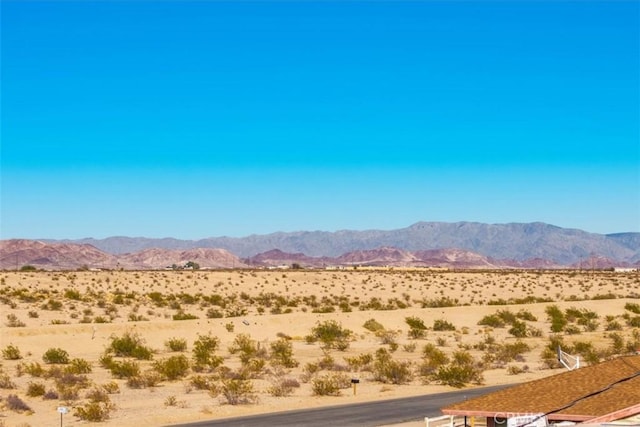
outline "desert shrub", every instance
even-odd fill
[[[373,360],[373,356],[369,353],[365,353],[357,356],[347,357],[343,357],[348,366],[352,371],[357,371],[364,370],[368,369]]]
[[[44,400],[56,400],[60,398],[60,397],[57,391],[53,390],[47,390],[43,396],[42,396]]]
[[[227,403],[231,405],[246,404],[256,402],[257,397],[254,391],[253,383],[249,380],[241,379],[227,379],[222,381],[220,392],[224,397]]]
[[[380,340],[381,343],[387,345],[397,345],[397,340],[398,332],[391,330],[381,330],[376,333],[376,335]]]
[[[442,297],[438,299],[424,300],[421,303],[422,308],[434,308],[453,307],[458,306],[458,299],[453,299],[449,297]]]
[[[185,351],[187,347],[187,343],[185,339],[179,338],[171,338],[165,342],[165,346],[171,351],[176,352],[181,352]]]
[[[21,398],[14,394],[9,394],[5,400],[5,404],[6,408],[12,411],[17,412],[27,412],[32,410]]]
[[[127,378],[127,386],[133,389],[140,389],[157,386],[162,380],[162,375],[154,371],[148,371],[138,375]]]
[[[530,311],[523,309],[521,309],[517,314],[516,312],[516,317],[519,319],[527,321],[532,321],[534,322],[538,320],[536,316],[531,313]]]
[[[65,298],[77,301],[81,300],[81,297],[80,292],[74,289],[66,289],[64,292],[64,296]]]
[[[409,327],[408,336],[413,339],[423,338],[426,333],[426,327],[422,319],[414,316],[405,317],[405,321]]]
[[[48,302],[42,305],[40,308],[44,310],[57,311],[61,310],[63,306],[63,302],[53,299],[49,299]]]
[[[527,337],[528,333],[527,328],[527,324],[524,322],[519,320],[515,320],[512,324],[508,331],[509,333],[510,334],[517,338],[522,338]]]
[[[115,394],[120,392],[119,386],[117,382],[113,381],[110,381],[110,382],[103,384],[102,387],[108,394]]]
[[[307,342],[313,342],[320,341],[322,349],[331,349],[333,348],[344,352],[349,346],[349,341],[353,333],[349,329],[343,328],[341,324],[334,320],[325,320],[327,321],[317,323],[313,329],[312,327],[311,335],[307,337]]]
[[[44,395],[46,391],[44,383],[38,382],[29,382],[27,386],[27,390],[26,392],[27,396],[32,397],[37,397],[42,396]]]
[[[194,369],[198,371],[205,369],[213,370],[222,364],[223,358],[214,354],[219,346],[219,339],[210,335],[199,336],[194,342],[192,351],[194,362]]]
[[[37,362],[31,362],[29,363],[17,365],[19,366],[17,368],[19,377],[22,371],[23,372],[33,377],[41,377],[45,376],[46,370]]]
[[[125,332],[122,337],[111,336],[111,341],[106,351],[107,353],[112,354],[117,357],[132,357],[141,360],[150,360],[152,357],[152,350],[144,345],[143,341],[136,333]]]
[[[364,328],[370,331],[375,333],[379,331],[381,331],[385,329],[383,325],[372,318],[372,319],[367,320],[363,325]]]
[[[483,326],[487,326],[495,328],[500,328],[505,327],[506,324],[505,324],[504,320],[500,318],[497,314],[490,314],[492,315],[487,315],[482,318],[477,324]]]
[[[477,367],[471,354],[465,351],[458,351],[453,354],[452,362],[447,365],[440,367],[437,372],[433,374],[433,379],[444,385],[448,385],[454,387],[459,388],[463,387],[469,383],[482,384],[484,380],[482,374],[482,370]]]
[[[278,373],[272,377],[270,381],[271,385],[267,390],[269,394],[275,397],[282,397],[289,396],[293,393],[294,389],[300,387],[300,383],[296,379],[283,376],[283,373]]]
[[[433,330],[436,331],[455,331],[456,327],[450,322],[446,320],[442,319],[435,319],[433,325]]]
[[[423,356],[421,364],[419,367],[419,371],[421,376],[426,377],[432,376],[439,368],[449,363],[449,359],[445,353],[441,350],[436,347],[431,343],[429,343],[424,346],[423,351]]]
[[[68,366],[65,367],[65,372],[76,374],[87,374],[92,372],[92,368],[91,363],[83,359],[75,358],[70,361]]]
[[[629,317],[627,320],[627,325],[631,327],[636,328],[640,327],[640,316],[632,316],[634,317]]]
[[[510,375],[518,375],[524,373],[528,371],[528,367],[524,366],[525,367],[521,367],[516,365],[509,365],[507,368],[507,373]]]
[[[527,352],[531,349],[529,345],[521,340],[517,340],[516,342],[510,343],[506,343],[498,347],[494,353],[494,356],[497,361],[504,363],[516,360],[521,359],[523,354]]]
[[[403,384],[411,381],[413,377],[411,367],[411,363],[407,361],[399,361],[393,360],[389,352],[386,349],[382,348],[377,350],[372,370],[373,376],[375,380],[385,383],[399,384]]]
[[[93,422],[100,422],[108,420],[111,412],[115,409],[115,405],[109,400],[105,402],[101,401],[91,401],[75,408],[74,416],[80,418],[81,420]]]
[[[621,331],[623,328],[622,324],[613,317],[606,319],[606,324],[604,329],[607,331]]]
[[[48,364],[69,364],[69,356],[68,352],[60,348],[50,348],[44,353],[43,357],[43,361]]]
[[[7,320],[7,322],[5,323],[7,327],[25,327],[26,325],[23,321],[19,320],[15,314],[11,313],[6,316]]]
[[[19,348],[13,345],[9,345],[2,349],[2,355],[3,359],[8,360],[18,360],[22,358],[21,352],[20,352]]]
[[[327,374],[316,376],[312,381],[312,391],[313,395],[322,396],[337,396],[341,395],[341,389],[350,387],[350,379],[343,373],[327,373]]]
[[[611,352],[614,354],[620,354],[624,352],[625,346],[625,341],[622,335],[621,335],[617,333],[611,333],[607,336],[612,340],[611,347]]]
[[[292,343],[288,340],[284,338],[280,338],[280,339],[271,343],[270,344],[271,353],[270,354],[272,364],[280,366],[287,368],[292,368],[297,367],[299,363],[293,358],[293,350]]]
[[[264,357],[265,355],[263,350],[259,349],[258,343],[254,340],[247,334],[238,334],[235,338],[232,344],[228,349],[230,354],[239,354],[240,359],[242,364],[244,365],[254,358],[259,357]]]
[[[211,308],[209,308],[206,313],[207,318],[211,318],[209,319],[216,318],[222,318],[224,317],[224,313],[221,311],[217,309]]]
[[[11,377],[3,371],[0,371],[0,389],[14,389],[16,388],[16,384],[12,381]]]
[[[121,360],[123,361],[112,360],[107,367],[115,378],[130,378],[138,376],[140,373],[140,367],[139,363],[134,360]]]
[[[636,303],[630,303],[630,302],[625,304],[624,308],[629,311],[636,314],[640,314],[640,304]]]
[[[411,353],[415,351],[417,347],[417,345],[415,342],[411,342],[402,346],[403,350],[407,352]]]
[[[163,360],[159,360],[154,363],[154,369],[168,380],[172,381],[186,376],[189,370],[189,361],[187,357],[183,355],[176,355]]]
[[[550,327],[552,332],[557,333],[562,332],[566,327],[568,322],[564,314],[557,305],[551,305],[546,307],[545,311],[549,320],[551,323]]]
[[[182,311],[180,311],[172,316],[173,320],[179,321],[182,320],[191,320],[198,319],[198,317],[192,314],[186,313]]]
[[[199,375],[195,375],[189,378],[189,384],[193,387],[198,390],[206,390],[210,389],[213,384],[214,378],[209,376]]]

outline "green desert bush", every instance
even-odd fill
[[[405,321],[409,327],[408,336],[413,339],[423,338],[426,334],[427,327],[425,325],[423,320],[415,316],[405,317]]]
[[[441,384],[459,388],[463,387],[470,383],[480,385],[484,381],[481,368],[477,366],[471,354],[465,351],[458,351],[453,354],[451,362],[448,365],[440,367],[437,372],[433,375],[433,379]]]
[[[176,352],[182,352],[186,350],[187,348],[187,342],[185,339],[179,338],[171,338],[165,342],[165,347],[171,351]]]
[[[184,377],[188,374],[190,366],[188,358],[183,355],[176,355],[163,360],[159,360],[154,363],[154,369],[165,378],[170,381],[176,380]]]
[[[43,358],[44,363],[49,364],[69,364],[69,355],[67,351],[60,348],[50,348],[44,353]]]
[[[240,379],[224,379],[220,387],[220,392],[223,396],[229,405],[247,404],[255,402],[258,396],[255,393],[253,384],[250,380]]]
[[[449,363],[449,358],[443,351],[439,349],[432,343],[429,343],[424,346],[422,354],[423,354],[422,361],[419,367],[419,373],[428,381],[429,377],[433,375],[441,367]]]
[[[375,333],[381,331],[385,329],[383,325],[374,319],[373,318],[368,320],[363,324],[363,327],[371,332]]]
[[[17,316],[15,314],[11,313],[6,316],[7,320],[6,325],[8,327],[25,327],[26,325],[23,321],[19,320]]]
[[[132,357],[141,360],[151,360],[153,354],[152,350],[144,345],[144,341],[135,333],[125,332],[121,337],[115,336],[111,336],[111,341],[106,351],[107,353],[112,354],[117,357]]]
[[[337,373],[334,372],[316,376],[311,382],[313,395],[322,396],[337,396],[341,395],[341,389],[350,387],[350,379],[343,373]]]
[[[74,416],[82,420],[92,422],[102,422],[108,420],[112,411],[115,409],[115,405],[109,400],[105,401],[90,401],[82,405],[75,408]]]
[[[215,353],[219,346],[219,338],[209,335],[201,335],[194,342],[192,352],[194,363],[194,370],[199,371],[206,370],[204,369],[212,370],[221,365],[223,361],[222,357],[216,355]]]
[[[87,374],[92,372],[92,368],[91,363],[83,359],[77,358],[73,358],[65,368],[65,372],[75,374]]]
[[[37,397],[44,396],[44,395],[46,391],[45,384],[41,382],[29,382],[27,386],[27,390],[26,392],[27,396],[32,397]]]
[[[2,349],[2,355],[3,359],[8,360],[18,360],[22,358],[21,352],[20,351],[18,347],[13,345],[9,345]]]
[[[292,344],[288,339],[281,338],[276,341],[270,343],[270,356],[272,364],[286,368],[292,368],[297,367],[299,363],[293,357],[293,349]]]
[[[400,361],[394,360],[389,352],[386,349],[382,348],[376,351],[375,360],[373,364],[372,371],[374,379],[383,383],[402,384],[410,382],[413,378],[411,363],[407,361]]]
[[[433,325],[433,330],[436,331],[455,331],[456,327],[450,322],[446,320],[442,319],[435,319]]]
[[[349,346],[352,333],[349,329],[343,328],[341,324],[334,320],[325,320],[327,321],[317,323],[312,329],[311,334],[305,338],[308,343],[320,342],[323,349],[336,349],[344,352]]]

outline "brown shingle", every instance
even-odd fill
[[[595,365],[578,369],[505,389],[477,398],[451,405],[442,409],[444,414],[475,415],[499,414],[548,413],[557,410],[549,419],[572,419],[576,420],[589,419],[640,404],[640,356],[628,356],[614,359]],[[616,383],[635,374],[635,378]],[[568,405],[565,409],[560,409]]]

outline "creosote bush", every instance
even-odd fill
[[[22,358],[21,352],[20,352],[19,348],[13,345],[7,345],[2,351],[2,355],[3,359],[8,360],[18,360]]]
[[[341,324],[334,320],[325,320],[327,321],[317,323],[315,327],[312,329],[312,333],[305,338],[308,343],[320,342],[323,349],[336,349],[344,352],[349,347],[350,343],[349,341],[352,335],[352,331],[348,329],[343,328]]]
[[[219,338],[209,335],[203,335],[198,337],[194,343],[192,352],[194,361],[193,369],[198,372],[205,370],[213,370],[222,364],[223,360],[221,356],[217,356],[215,353],[219,346]]]
[[[328,374],[319,375],[312,379],[312,391],[313,395],[324,396],[337,396],[341,395],[341,389],[349,388],[351,385],[350,380],[345,373],[326,373]]]
[[[111,341],[105,353],[112,354],[117,357],[132,357],[141,360],[150,360],[152,357],[152,350],[144,345],[143,341],[136,333],[125,332],[121,337],[115,336],[111,336]]]
[[[69,355],[67,351],[60,348],[50,348],[44,353],[43,357],[43,361],[47,364],[69,364]]]
[[[154,369],[168,380],[173,381],[184,377],[188,374],[190,365],[188,358],[183,355],[176,355],[163,360],[159,360],[154,363]]]

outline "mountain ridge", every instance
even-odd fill
[[[640,260],[640,233],[630,232],[607,234],[590,233],[579,229],[559,227],[541,222],[523,223],[489,224],[474,222],[427,222],[421,221],[404,228],[389,230],[358,230],[278,232],[267,234],[254,234],[244,237],[211,237],[195,240],[184,240],[172,238],[152,238],[110,237],[103,239],[41,240],[54,243],[86,243],[113,255],[153,248],[175,249],[212,248],[227,250],[241,258],[249,258],[276,248],[287,253],[300,253],[314,257],[336,257],[352,251],[389,247],[410,251],[450,248],[459,248],[497,259],[510,259],[521,261],[538,258],[549,260],[561,265],[570,265],[584,260],[594,255],[605,257],[619,262],[634,263]]]

